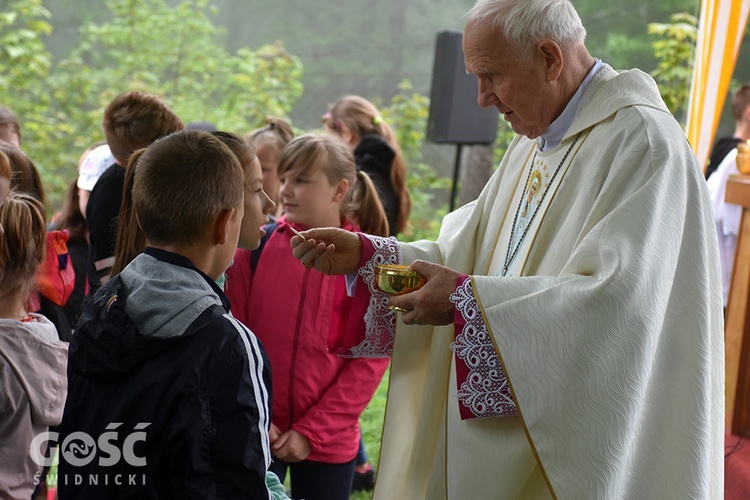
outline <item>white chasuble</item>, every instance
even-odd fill
[[[536,144],[522,136],[515,139],[479,198],[445,217],[438,240],[399,244],[403,263],[423,258],[469,275],[475,298],[511,389],[519,415],[463,420],[459,416],[454,358],[451,348],[455,333],[452,325],[439,327],[397,325],[375,499],[637,499],[723,498],[724,368],[721,286],[714,222],[703,175],[681,130],[662,102],[652,78],[639,71],[617,73],[606,65],[586,91],[573,124],[560,145],[531,159]],[[561,167],[543,200],[544,171]],[[528,218],[525,236],[511,235],[521,216]],[[533,190],[529,170],[531,160],[541,176]],[[506,273],[502,270],[519,239],[520,245]]]

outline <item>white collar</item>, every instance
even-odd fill
[[[559,117],[553,121],[545,132],[536,139],[537,144],[541,152],[550,150],[558,146],[575,118],[578,107],[586,90],[596,74],[603,66],[602,60],[595,59],[595,63]]]

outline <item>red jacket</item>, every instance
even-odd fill
[[[227,270],[226,294],[231,300],[233,315],[249,327],[261,341],[270,360],[273,384],[273,423],[283,432],[292,428],[308,438],[312,449],[307,459],[327,463],[343,463],[352,460],[357,454],[360,434],[358,420],[377,388],[388,365],[389,359],[354,359],[337,357],[328,352],[327,344],[332,315],[352,302],[346,295],[344,276],[325,276],[314,269],[306,268],[293,257],[289,241],[294,234],[287,227],[292,224],[282,218],[263,248],[253,277],[250,262],[251,251],[238,250],[232,267]],[[358,230],[349,220],[342,220],[342,228],[352,231]],[[294,225],[295,229],[304,230],[308,228]]]

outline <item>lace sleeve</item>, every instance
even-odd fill
[[[450,298],[456,307],[454,326],[456,333],[455,341],[450,345],[456,357],[456,368],[459,408],[462,419],[517,415],[517,409],[512,397],[507,381],[474,294],[471,280],[465,275],[461,275],[457,289]]]

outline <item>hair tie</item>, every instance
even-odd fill
[[[326,112],[321,118],[321,120],[325,123],[330,123],[331,126],[335,129],[342,129],[343,127],[342,123],[340,121],[333,119],[333,118],[330,112]]]
[[[376,126],[380,124],[383,120],[381,116],[380,115],[376,115],[372,120],[373,125]]]

